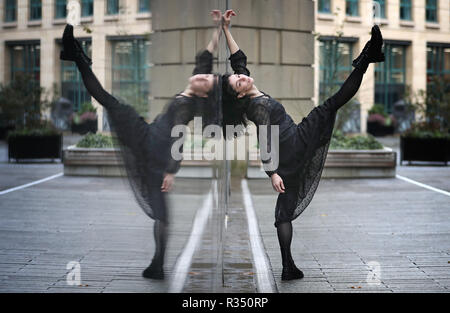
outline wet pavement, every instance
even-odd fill
[[[141,278],[141,272],[149,263],[154,252],[153,223],[140,209],[122,178],[60,176],[51,180],[19,190],[0,195],[0,292],[166,292],[173,276],[173,269],[191,233],[193,221],[211,186],[211,179],[177,179],[175,188],[169,197],[174,218],[171,222],[165,269],[167,279],[163,282]],[[450,205],[449,196],[397,178],[383,179],[322,179],[312,203],[294,223],[293,257],[306,276],[300,281],[281,282],[281,258],[275,229],[273,225],[276,195],[272,190],[268,179],[248,181],[252,200],[264,246],[278,292],[450,292]],[[239,179],[233,179],[231,200],[223,233],[218,226],[220,215],[210,213],[199,245],[195,251],[182,292],[257,292],[253,254],[250,244]],[[18,186],[63,172],[62,163],[7,163],[6,144],[0,140],[0,191]],[[450,167],[440,166],[397,166],[398,175],[450,193]],[[73,261],[80,264],[81,285],[69,286],[67,280],[73,270],[66,266]],[[397,138],[385,138],[380,141],[396,150]],[[223,262],[224,272],[217,275],[215,262]],[[219,242],[223,242],[222,260],[217,259]],[[72,144],[76,139],[65,140],[65,146]]]

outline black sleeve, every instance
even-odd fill
[[[172,106],[169,110],[169,114],[172,114],[173,121],[173,125],[187,125],[193,118],[194,113],[190,99],[183,97],[179,97],[170,105]],[[180,166],[182,160],[177,160],[173,159],[171,154],[169,161],[165,171],[167,173],[175,174],[179,170]],[[182,136],[178,134],[177,136],[171,138],[171,143],[170,147]],[[180,148],[180,153],[183,153],[183,144]]]
[[[193,75],[200,74],[211,74],[212,70],[212,63],[213,55],[207,50],[203,50],[205,51],[199,52],[196,56],[196,65],[193,71]]]
[[[250,76],[250,72],[247,68],[247,58],[243,51],[239,49],[239,50],[230,56],[229,59],[231,63],[231,66],[235,74],[243,74],[249,76]]]
[[[276,147],[272,147],[271,142],[271,130],[270,113],[268,107],[261,103],[257,102],[253,102],[248,109],[248,116],[250,120],[254,122],[256,126],[259,146],[261,152],[261,142],[259,142],[260,126],[267,125],[266,149],[267,153],[276,152],[271,150]],[[262,160],[264,170],[269,177],[270,177],[277,172],[277,169],[271,170],[266,169],[272,165],[272,158],[264,159],[261,155],[261,162]]]

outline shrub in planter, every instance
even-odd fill
[[[376,140],[373,136],[369,134],[365,135],[344,135],[340,130],[335,130],[332,136],[329,149],[332,150],[372,150],[383,149],[383,145]]]
[[[96,110],[89,101],[81,105],[80,111],[72,114],[70,118],[71,124],[71,131],[74,133],[85,134],[89,132],[93,133],[97,132],[97,117]]]
[[[450,86],[450,79],[435,77],[430,81],[426,92],[422,90],[415,94],[408,95],[408,100],[423,119],[419,121],[412,123],[411,127],[402,133],[400,140],[401,146],[401,161],[440,161],[446,164],[450,159],[450,127],[449,123],[450,113],[450,89],[447,87]]]
[[[369,115],[367,121],[367,132],[375,136],[381,136],[390,135],[394,133],[395,129],[397,123],[395,117],[384,112],[384,107],[379,104],[375,104],[369,111]]]
[[[116,141],[113,137],[104,135],[102,134],[95,134],[89,133],[83,137],[76,145],[76,147],[81,148],[117,148],[119,147],[116,142]]]
[[[62,158],[62,135],[43,116],[42,112],[46,111],[50,106],[51,101],[47,100],[48,96],[44,88],[40,87],[38,82],[34,81],[31,76],[17,74],[9,84],[0,86],[0,100],[2,113],[6,119],[15,125],[16,129],[8,133],[8,152],[9,158],[21,159],[34,158]]]
[[[62,158],[62,134],[49,124],[43,123],[42,128],[24,128],[9,132],[7,137],[8,143],[8,156],[9,160],[14,159],[17,161],[21,159],[30,159],[43,158],[58,159]]]

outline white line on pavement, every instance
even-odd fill
[[[397,175],[395,177],[405,181],[419,186],[436,192],[441,193],[447,196],[450,196],[450,193],[446,191],[436,188],[430,186],[413,180],[403,176]]]
[[[40,180],[36,181],[26,184],[12,188],[6,190],[0,191],[0,195],[2,195],[11,192],[29,187],[46,181],[62,176],[65,173],[59,173]]]
[[[274,280],[269,267],[269,262],[264,250],[261,236],[259,230],[257,220],[248,186],[247,180],[244,178],[241,182],[242,191],[245,209],[247,217],[249,234],[253,257],[256,270],[257,280],[257,286],[258,292],[265,293],[271,293],[276,292]]]
[[[195,251],[202,237],[204,229],[207,223],[208,218],[212,208],[213,202],[213,195],[212,193],[214,188],[213,186],[204,200],[202,206],[196,213],[190,236],[186,245],[176,262],[174,269],[174,275],[170,283],[169,292],[174,293],[182,292],[185,282],[192,260]],[[213,184],[218,182],[214,181]]]

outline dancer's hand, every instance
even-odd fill
[[[216,26],[218,26],[221,21],[221,19],[222,15],[220,10],[212,10],[210,13],[210,14],[212,17],[213,21]]]
[[[273,189],[278,192],[280,193],[284,193],[285,191],[285,189],[283,181],[281,177],[276,173],[275,173],[271,175],[271,180]]]
[[[231,22],[231,18],[232,16],[236,16],[236,14],[233,10],[229,9],[231,10],[227,10],[222,16],[222,24],[224,29],[228,29]]]
[[[174,182],[174,178],[175,176],[174,174],[166,173],[164,177],[163,182],[161,186],[161,190],[162,192],[166,192],[170,191],[172,187]]]

